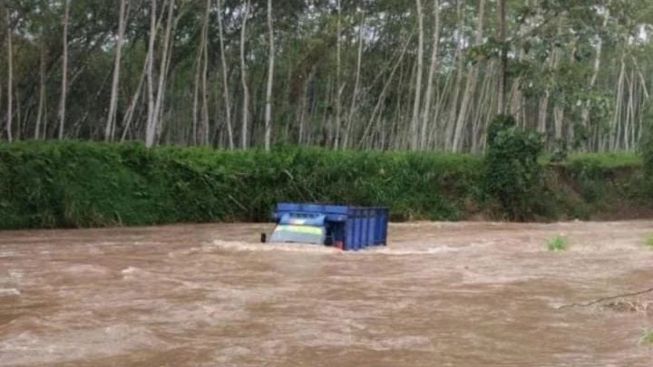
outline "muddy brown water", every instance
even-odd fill
[[[0,366],[545,366],[653,366],[653,347],[640,342],[644,330],[653,328],[653,294],[607,300],[586,307],[569,305],[653,287],[653,251],[644,246],[645,238],[653,233],[653,221],[599,223],[519,224],[468,223],[412,223],[391,225],[389,247],[356,253],[342,253],[329,248],[293,245],[267,245],[256,243],[260,232],[272,229],[269,225],[243,224],[190,225],[144,228],[0,232]],[[570,249],[564,253],[547,252],[545,242],[560,233],[569,239]]]

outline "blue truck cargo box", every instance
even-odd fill
[[[310,226],[324,228],[326,233],[324,244],[339,247],[345,250],[359,250],[374,246],[385,246],[387,242],[387,236],[389,212],[387,208],[379,207],[364,207],[340,205],[305,204],[299,203],[279,203],[276,207],[273,217],[278,225],[299,226]]]

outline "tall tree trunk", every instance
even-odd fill
[[[447,74],[441,90],[437,90],[435,101],[435,108],[432,120],[435,125],[431,130],[428,141],[428,146],[430,149],[445,150],[446,146],[445,140],[447,135],[448,118],[440,118],[444,113],[446,106],[447,97],[452,94],[451,89],[453,86],[455,73],[452,71]]]
[[[241,29],[240,46],[241,81],[243,90],[242,113],[241,149],[248,149],[248,135],[249,99],[250,98],[249,89],[247,82],[247,75],[245,55],[246,25],[250,10],[250,0],[247,0],[246,2]]]
[[[485,75],[485,87],[481,89],[483,90],[481,97],[483,100],[477,105],[482,106],[486,106],[484,111],[481,107],[477,115],[478,117],[474,123],[474,127],[476,132],[472,138],[472,152],[479,153],[483,151],[487,144],[487,129],[490,122],[495,116],[496,112],[494,108],[498,103],[499,96],[496,95],[496,93],[492,93],[493,89],[492,87],[498,85],[496,80],[502,76],[500,72],[493,73],[491,72]],[[491,63],[488,66],[488,70],[496,69],[500,71],[501,67],[500,63]]]
[[[68,73],[68,32],[69,18],[70,4],[71,0],[65,0],[63,27],[63,48],[62,71],[62,78],[61,93],[59,109],[59,127],[58,138],[61,140],[64,136],[64,127],[66,115],[66,99],[68,91],[68,79],[67,81]]]
[[[150,15],[150,30],[148,46],[147,71],[148,101],[148,110],[146,128],[146,145],[150,147],[153,142],[154,132],[150,132],[154,125],[155,106],[154,73],[155,51],[155,42],[157,34],[157,19],[156,15],[157,11],[156,8],[157,0],[151,0]],[[151,138],[152,142],[149,142]]]
[[[547,131],[548,114],[549,106],[549,101],[551,92],[549,87],[546,87],[544,94],[540,99],[538,107],[538,120],[537,131],[546,135]],[[560,57],[560,51],[557,46],[553,45],[551,53],[548,62],[548,68],[551,70],[556,70],[558,66]],[[560,34],[560,26],[558,29],[558,34]]]
[[[524,99],[523,94],[521,90],[521,86],[522,76],[518,76],[513,79],[512,85],[510,93],[510,113],[516,120],[520,126],[525,127],[527,122],[521,117],[525,115],[523,109],[524,103]],[[520,50],[518,58],[520,62],[524,60],[525,54],[523,47]]]
[[[564,135],[565,125],[564,127],[565,117],[565,106],[560,104],[560,102],[555,102],[553,112],[554,116],[554,120],[555,138],[558,143],[562,142]],[[575,38],[572,42],[572,46],[569,55],[569,65],[573,65],[576,59],[575,57],[577,48],[577,41]],[[567,141],[573,141],[573,128],[568,129],[568,134]]]
[[[162,117],[163,104],[163,100],[165,93],[165,86],[169,61],[170,36],[171,36],[174,6],[175,0],[169,0],[168,6],[167,22],[164,36],[160,67],[158,84],[154,108],[151,125],[148,127],[146,135],[146,147],[151,147],[156,144],[156,140],[157,136],[160,131],[160,121]]]
[[[424,37],[423,12],[421,0],[416,0],[416,6],[418,25],[418,48],[416,64],[417,66],[415,84],[415,93],[412,117],[410,127],[410,148],[417,151],[419,140],[418,136],[419,134],[418,129],[420,112],[422,87],[423,69]]]
[[[211,0],[207,0],[206,3],[205,15],[202,32],[202,59],[203,63],[202,72],[202,113],[201,138],[200,140],[202,145],[209,145],[210,126],[209,123],[209,113],[208,98],[209,94],[208,87],[208,37],[209,17],[211,5]]]
[[[13,105],[13,56],[12,35],[13,31],[11,25],[10,9],[6,9],[7,33],[7,59],[8,67],[7,90],[7,120],[6,122],[7,138],[10,143],[13,139],[12,130],[12,125],[13,113],[12,109]]]
[[[453,143],[453,152],[460,152],[462,148],[463,138],[463,128],[468,121],[469,107],[476,89],[478,70],[478,65],[473,65],[468,76],[459,113],[454,132]],[[479,0],[479,6],[477,23],[475,45],[480,45],[483,40],[484,15],[485,5],[485,0]]]
[[[125,140],[130,128],[138,102],[147,78],[148,86],[148,91],[153,92],[147,96],[147,112],[145,129],[147,135],[147,129],[151,123],[150,114],[154,109],[154,98],[153,75],[153,65],[152,58],[154,58],[154,45],[152,42],[152,48],[148,48],[148,52],[146,55],[141,74],[136,90],[131,99],[129,106],[126,111],[125,115],[121,124],[123,127],[123,132],[121,138],[121,143]],[[152,20],[151,27],[150,41],[153,41],[156,37],[157,30],[163,21],[164,12],[162,12],[157,20],[156,15],[156,8],[150,10],[154,16]]]
[[[46,98],[46,48],[44,38],[43,40],[44,35],[42,33],[40,43],[40,52],[39,75],[39,98],[37,114],[35,127],[34,134],[34,139],[36,140],[40,139],[42,134],[41,127],[44,126],[44,118],[47,114],[45,110]],[[44,139],[46,134],[43,134]]]
[[[116,54],[114,64],[114,69],[109,110],[105,130],[105,141],[112,141],[115,132],[116,116],[120,75],[121,58],[123,41],[126,26],[125,24],[127,0],[120,0],[118,34],[116,42]]]
[[[200,72],[202,67],[203,51],[202,47],[200,46],[197,57],[195,65],[195,73],[193,87],[193,95],[192,118],[192,124],[191,135],[192,135],[190,140],[191,144],[196,145],[198,142],[198,122],[199,118],[198,114],[199,98],[199,94]]]
[[[149,58],[152,57],[148,54],[146,58],[140,78],[138,83],[137,88],[126,111],[125,115],[122,122],[123,130],[120,141],[123,142],[126,138],[126,136],[130,128],[136,106],[141,94],[150,61]]]
[[[298,144],[301,145],[304,143],[305,127],[305,116],[307,108],[307,92],[310,80],[312,76],[312,71],[303,83],[302,92],[300,100],[299,113],[297,116],[298,120]]]
[[[561,141],[563,137],[564,117],[564,107],[563,107],[556,103],[553,110],[554,124],[554,135],[556,141]]]
[[[436,70],[438,65],[439,37],[440,39],[440,21],[439,0],[433,0],[433,10],[434,24],[432,46],[431,61],[427,83],[427,87],[423,106],[422,117],[422,123],[420,131],[420,137],[419,148],[423,150],[426,148],[427,137],[429,136],[428,131],[428,124],[431,119],[431,112],[433,105],[433,94]]]
[[[625,56],[626,52],[623,52],[621,60],[620,65],[620,71],[617,86],[617,92],[615,104],[615,110],[611,127],[610,132],[609,146],[608,149],[613,150],[617,149],[618,146],[620,123],[623,113],[623,102],[624,98],[626,65],[625,60]]]
[[[357,110],[360,85],[360,78],[362,61],[363,45],[363,33],[365,25],[365,18],[364,16],[359,27],[358,44],[357,59],[355,80],[351,103],[347,120],[344,135],[342,146],[345,149],[349,147],[350,135],[351,133],[354,115]]]
[[[504,105],[504,111],[509,109],[509,113],[514,117],[518,125],[525,128],[527,125],[525,106],[526,106],[525,99],[521,89],[521,84],[523,79],[523,75],[517,75],[513,80],[510,90],[510,100],[504,100],[504,103],[509,103],[509,107]],[[525,41],[521,41],[519,45],[518,61],[523,62],[526,56],[525,45]],[[526,33],[528,28],[526,24],[521,24],[517,32],[517,37],[524,39]],[[532,5],[532,0],[525,0],[525,7],[529,9]],[[507,84],[503,84],[504,92],[506,92]]]
[[[16,140],[20,140],[21,138],[22,126],[23,128],[22,112],[21,99],[18,88],[16,88],[14,92],[15,96],[15,103],[16,117],[15,122],[16,120],[15,134],[14,139]]]
[[[540,98],[538,106],[538,119],[537,132],[544,134],[547,132],[547,125],[548,109],[550,92],[547,88],[544,95]]]
[[[629,151],[631,150],[631,137],[634,135],[633,132],[635,126],[634,121],[635,112],[634,109],[634,70],[631,70],[630,77],[628,77],[628,101],[626,105],[626,115],[624,131],[624,142],[623,146],[624,150]]]
[[[207,90],[206,79],[207,75],[206,58],[206,54],[208,31],[208,17],[210,9],[210,0],[207,0],[205,11],[205,16],[202,24],[202,28],[200,36],[200,44],[197,51],[197,56],[195,64],[195,75],[194,80],[192,118],[193,122],[192,127],[192,133],[191,144],[201,144],[206,145],[208,141],[208,117],[205,112],[207,108],[206,103]],[[201,91],[202,99],[202,109],[199,109],[200,81],[202,85]],[[200,118],[199,114],[201,110],[202,117],[202,125],[198,128]]]
[[[272,5],[272,0],[267,0],[267,18],[269,37],[269,52],[268,75],[266,95],[265,116],[265,150],[269,152],[271,144],[272,124],[272,101],[273,81],[275,57],[274,33],[273,30]]]
[[[163,131],[164,125],[164,100],[166,95],[169,71],[173,54],[172,50],[174,45],[173,40],[171,36],[174,32],[178,23],[179,17],[174,17],[174,2],[172,2],[168,12],[170,15],[166,29],[164,40],[165,42],[161,64],[162,71],[159,74],[159,86],[156,91],[162,91],[157,93],[157,123],[155,132],[156,134],[155,142],[160,141],[160,137]],[[169,109],[167,114],[168,118],[173,114],[171,109]],[[169,145],[170,139],[170,135],[169,134],[167,142]],[[163,78],[161,78],[162,74],[163,72]]]
[[[637,130],[634,137],[634,145],[641,140],[644,128],[643,127],[644,125],[645,111],[651,101],[647,86],[647,82],[637,61],[636,58],[631,56],[632,61],[635,69],[637,73],[638,84],[637,95],[638,93],[637,122]]]
[[[498,97],[495,93],[491,93],[498,83],[495,80],[501,78],[500,72],[501,68],[500,62],[496,62],[495,60],[491,60],[486,67],[483,80],[479,88],[479,92],[476,105],[479,107],[470,116],[472,123],[472,133],[470,137],[471,146],[469,150],[473,153],[479,153],[484,141],[485,123],[487,116],[494,116],[496,112],[495,108],[496,104],[493,97]]]
[[[453,144],[455,132],[455,128],[458,117],[458,107],[463,76],[463,42],[461,32],[458,32],[456,43],[456,51],[454,57],[456,61],[456,77],[452,100],[450,104],[449,116],[446,123],[445,132],[444,146],[447,151],[453,151]],[[462,30],[464,22],[463,5],[463,0],[456,0],[457,8],[457,28]]]
[[[217,6],[219,34],[220,52],[222,68],[223,90],[223,94],[225,114],[226,123],[228,138],[229,148],[233,150],[235,146],[234,145],[233,129],[232,125],[230,97],[229,93],[228,73],[227,66],[224,43],[221,0],[217,0]]]
[[[501,43],[501,68],[500,75],[498,79],[497,100],[498,98],[498,114],[505,114],[505,88],[507,81],[508,49],[506,43],[506,0],[497,0],[498,12],[497,11],[499,27],[498,33],[498,38]]]
[[[340,135],[342,106],[341,99],[341,95],[343,88],[341,84],[341,32],[342,34],[341,17],[342,11],[341,0],[336,0],[337,10],[337,18],[336,41],[336,81],[335,94],[336,92],[335,101],[335,137],[333,143],[336,150],[339,146]]]
[[[603,45],[603,40],[599,32],[596,46],[595,57],[593,65],[592,75],[588,86],[590,91],[593,89],[596,84],[601,66],[601,61]],[[583,105],[581,116],[581,123],[583,127],[587,128],[589,122],[590,112],[590,102],[586,101]],[[603,22],[603,29],[606,29],[610,15],[610,11],[609,7],[606,7]]]
[[[374,124],[375,118],[379,112],[383,103],[384,103],[386,94],[388,90],[396,72],[402,64],[404,57],[412,39],[412,35],[407,38],[397,59],[390,72],[377,100],[373,110],[366,126],[363,132],[359,143],[359,147],[362,147],[364,143],[368,133]],[[395,141],[397,141],[399,137],[394,135]],[[402,85],[401,80],[397,85]],[[395,119],[395,123],[398,123],[398,119]]]

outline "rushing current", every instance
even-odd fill
[[[258,244],[259,233],[273,229],[268,224],[217,224],[135,228],[0,232],[0,366],[484,366],[632,366],[653,367],[653,346],[641,340],[645,330],[653,329],[653,293],[639,293],[653,286],[653,251],[644,244],[653,231],[652,221],[533,224],[466,223],[411,223],[391,225],[389,246],[355,253],[307,245]],[[568,238],[569,249],[559,252],[547,251],[546,242],[557,236]]]

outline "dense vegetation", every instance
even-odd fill
[[[0,228],[21,228],[136,225],[182,222],[266,220],[275,202],[286,200],[390,205],[394,219],[426,219],[455,220],[475,217],[510,218],[516,214],[503,207],[492,190],[486,190],[487,172],[484,161],[476,156],[398,152],[359,152],[277,147],[270,153],[256,150],[240,151],[223,151],[204,148],[182,148],[164,147],[149,149],[140,144],[111,144],[76,142],[43,143],[25,142],[0,145]],[[577,155],[561,164],[542,163],[544,193],[525,219],[581,218],[638,215],[638,210],[648,210],[650,201],[641,174],[641,160],[631,155]]]
[[[651,79],[653,72],[653,2],[646,0],[220,0],[195,1],[175,0],[2,0],[0,8],[0,137],[9,140],[42,139],[86,139],[222,147],[268,147],[277,143],[352,149],[431,150],[450,152],[482,152],[486,146],[487,126],[499,111],[513,115],[519,126],[533,128],[543,135],[546,150],[593,151],[636,151],[646,114],[651,114]]]
[[[653,103],[650,94],[653,71],[653,2],[645,0],[192,0],[4,0],[0,6],[0,120],[0,228],[56,227],[222,220],[264,220],[276,201],[288,200],[390,205],[395,219],[461,219],[475,216],[517,220],[635,216],[650,212],[653,184]]]
[[[538,210],[536,209],[544,192],[544,186],[542,180],[542,167],[538,161],[543,150],[542,136],[536,132],[522,129],[516,126],[516,121],[510,116],[498,116],[490,125],[488,131],[488,147],[486,155],[485,180],[485,187],[487,194],[496,199],[505,213],[512,219],[520,219],[531,218]]]

